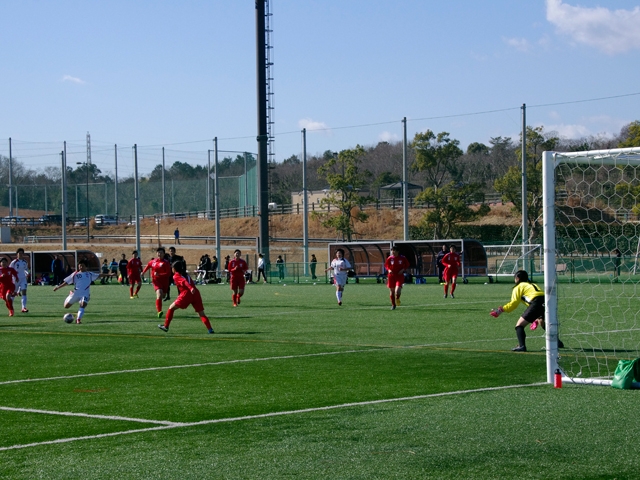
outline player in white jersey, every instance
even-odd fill
[[[16,255],[17,258],[12,261],[9,266],[18,272],[18,281],[16,284],[16,294],[21,296],[21,313],[28,313],[27,305],[28,265],[25,259],[25,252],[23,248],[17,248]]]
[[[83,259],[78,262],[77,270],[64,279],[62,283],[54,287],[54,291],[58,290],[66,285],[74,285],[74,289],[70,292],[69,296],[65,299],[64,308],[70,308],[74,303],[79,303],[78,314],[77,312],[76,323],[80,324],[86,307],[90,299],[90,287],[91,283],[101,277],[110,274],[105,274],[95,273],[87,271],[87,261]]]
[[[333,259],[329,267],[324,271],[326,272],[333,270],[332,274],[336,288],[336,297],[338,301],[338,305],[342,306],[342,294],[347,281],[347,273],[351,268],[351,264],[344,257],[344,250],[339,248],[336,252],[336,258]]]

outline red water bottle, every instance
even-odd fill
[[[562,376],[559,369],[556,369],[554,376],[554,388],[562,388]]]

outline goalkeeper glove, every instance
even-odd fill
[[[498,318],[504,311],[502,307],[503,306],[501,306],[496,309],[493,309],[489,314],[495,318]]]
[[[530,330],[532,330],[532,331],[537,329],[539,323],[538,320],[536,320],[530,324]]]

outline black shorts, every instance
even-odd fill
[[[540,318],[544,318],[545,310],[545,296],[540,296],[533,299],[532,301],[523,313],[521,317],[528,322],[531,323]]]

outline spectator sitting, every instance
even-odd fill
[[[197,273],[196,282],[204,285],[207,279],[207,276],[211,268],[211,261],[208,254],[206,254],[201,257],[200,262],[198,266],[196,271]]]

